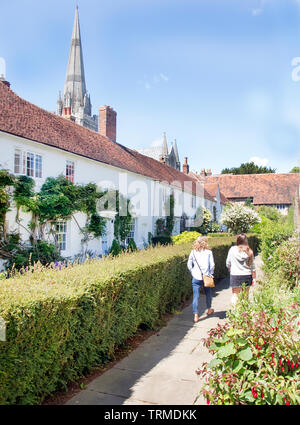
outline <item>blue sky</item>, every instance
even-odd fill
[[[253,157],[260,163],[276,168],[278,172],[289,172],[293,166],[299,164],[300,116],[300,82],[292,79],[292,59],[300,56],[300,0],[77,0],[0,0],[0,56],[6,60],[6,75],[16,93],[35,104],[52,111],[56,110],[57,91],[63,89],[75,9],[78,3],[82,38],[87,89],[90,93],[94,114],[103,103],[112,106],[118,113],[118,141],[128,147],[138,149],[155,145],[165,130],[169,143],[176,137],[181,160],[188,157],[191,170],[199,171],[203,168],[211,168],[214,174],[220,172],[222,168],[237,166]]]

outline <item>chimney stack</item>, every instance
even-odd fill
[[[107,137],[113,141],[116,142],[116,120],[117,114],[114,110],[114,109],[109,106],[104,105],[99,108],[99,133],[102,135]]]
[[[206,171],[206,175],[209,176],[213,175],[212,174],[212,173],[211,169],[207,169]]]
[[[183,173],[188,174],[189,174],[189,166],[187,160],[189,159],[186,157],[184,158],[183,169]]]
[[[201,174],[199,174],[203,177],[207,176],[206,175],[205,169],[201,169]]]

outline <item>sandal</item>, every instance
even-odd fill
[[[209,309],[207,313],[208,316],[212,315],[214,313],[214,309]]]

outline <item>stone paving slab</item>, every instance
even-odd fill
[[[224,322],[226,315],[226,310],[230,307],[231,291],[228,278],[218,283],[214,291],[213,306],[215,314],[209,317],[206,316],[205,295],[200,295],[199,308],[200,322],[193,324],[192,305],[188,306],[181,312],[173,317],[166,326],[147,339],[125,358],[120,361],[113,367],[91,382],[86,389],[74,396],[67,404],[126,405],[153,404],[164,405],[181,405],[206,404],[202,396],[197,399],[202,383],[195,371],[205,361],[210,361],[212,356],[203,345],[202,338],[207,337],[207,332],[218,324]]]

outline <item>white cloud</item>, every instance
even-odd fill
[[[269,159],[265,158],[255,157],[251,157],[249,160],[249,162],[253,162],[258,166],[262,166],[264,167],[268,165],[269,163]]]
[[[145,84],[145,87],[148,91],[151,87],[151,86],[147,81]]]
[[[161,137],[160,139],[156,139],[152,141],[151,146],[152,147],[158,147],[162,145],[162,143],[163,139]]]
[[[169,80],[169,78],[163,74],[161,72],[160,75],[161,79],[165,81],[166,82],[170,81]]]

